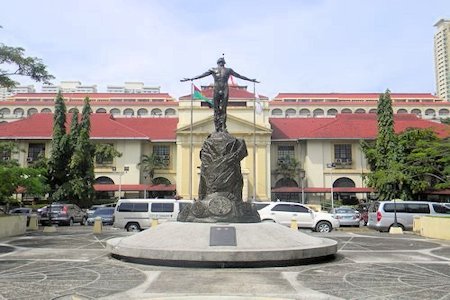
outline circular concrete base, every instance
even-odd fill
[[[328,258],[337,252],[337,242],[331,239],[317,238],[274,223],[233,223],[229,224],[219,223],[212,224],[206,223],[167,222],[128,237],[111,239],[107,241],[107,248],[111,253],[113,257],[135,262],[159,265],[203,267],[258,267],[294,265],[307,263],[320,258]],[[235,246],[222,246],[230,241],[228,237],[221,241],[220,235],[212,234],[212,231],[216,232],[228,228],[235,233]]]

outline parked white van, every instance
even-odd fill
[[[421,201],[404,201],[399,200],[395,201],[387,201],[373,202],[369,207],[367,227],[380,231],[389,231],[390,227],[394,225],[394,216],[397,215],[397,224],[404,230],[412,230],[414,218],[415,216],[436,215],[443,215],[450,216],[450,208],[447,207],[440,203],[427,202]]]
[[[149,228],[151,225],[153,219],[158,220],[158,222],[171,221],[176,221],[179,212],[187,205],[194,202],[191,200],[159,199],[120,199],[117,203],[114,214],[114,227],[125,229],[128,231],[138,231]]]

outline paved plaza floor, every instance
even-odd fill
[[[450,299],[450,242],[423,238],[410,233],[398,235],[351,228],[326,234],[305,232],[314,236],[325,237],[338,241],[338,253],[333,259],[305,265],[287,267],[227,269],[183,268],[143,265],[124,262],[110,257],[105,248],[105,241],[110,238],[131,235],[122,230],[105,227],[102,234],[93,235],[92,227],[75,226],[71,227],[59,227],[56,233],[30,232],[23,236],[0,239],[0,299],[190,299],[259,299]]]

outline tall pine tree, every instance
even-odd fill
[[[68,137],[66,130],[66,105],[62,93],[59,92],[55,100],[55,111],[53,119],[53,134],[51,146],[51,155],[48,164],[48,177],[50,189],[50,199],[54,201],[67,201],[67,193],[61,190],[63,185],[68,182],[69,178],[68,179],[67,165],[68,167],[72,155]]]
[[[376,169],[388,169],[395,155],[396,139],[394,128],[394,121],[392,105],[392,101],[390,95],[390,91],[387,89],[385,93],[380,95],[377,108],[377,117],[378,131],[376,143],[376,150],[381,159],[378,159],[376,163]]]
[[[394,118],[391,99],[389,89],[383,94],[381,94],[378,103],[377,112],[378,132],[374,148],[367,143],[363,143],[362,146],[372,170],[367,176],[368,182],[368,186],[375,188],[378,193],[381,200],[390,200],[396,198],[403,198],[402,189],[403,182],[405,182],[406,178],[403,172],[398,146],[397,137],[394,130]]]
[[[95,195],[95,192],[93,187],[95,179],[94,168],[95,147],[90,140],[90,121],[91,109],[88,96],[84,101],[84,105],[83,107],[81,121],[79,125],[79,135],[78,135],[74,151],[70,164],[71,184],[73,195],[73,201],[83,207],[91,205]]]

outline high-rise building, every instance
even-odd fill
[[[434,44],[435,66],[436,79],[437,93],[440,97],[446,101],[450,101],[450,58],[449,54],[450,48],[450,19],[440,19],[434,26],[438,29],[434,37]]]

